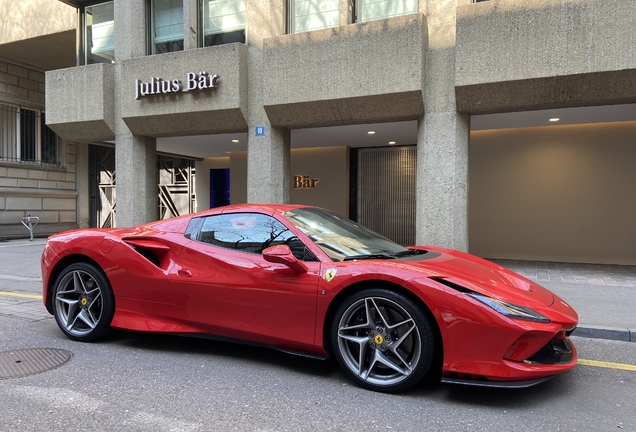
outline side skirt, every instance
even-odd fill
[[[273,349],[284,353],[302,357],[320,360],[327,360],[331,357],[328,355],[323,355],[311,352],[291,349],[268,344],[233,338],[200,333],[161,333],[164,334],[169,334],[175,336],[204,339],[232,343],[242,345]]]

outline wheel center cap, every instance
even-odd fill
[[[384,338],[380,335],[376,335],[374,339],[374,340],[377,345],[381,345],[384,341]]]

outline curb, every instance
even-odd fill
[[[627,342],[636,342],[636,333],[627,328],[619,328],[588,325],[581,325],[576,328],[572,335],[573,336],[611,340]]]

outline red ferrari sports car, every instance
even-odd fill
[[[334,356],[348,376],[360,385],[376,391],[393,392],[410,388],[429,373],[447,382],[504,387],[524,387],[538,383],[575,366],[578,357],[569,336],[577,324],[577,314],[566,302],[537,284],[491,262],[458,251],[426,246],[405,248],[341,216],[323,209],[298,205],[262,205],[249,204],[224,207],[132,228],[74,230],[49,237],[42,259],[44,304],[68,338],[88,342],[104,336],[112,327],[142,331],[201,335],[274,347],[283,351],[323,358]]]

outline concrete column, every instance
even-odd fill
[[[290,163],[290,131],[282,128],[273,128],[263,108],[263,39],[285,34],[285,2],[272,2],[268,0],[246,0],[246,15],[247,23],[246,42],[250,48],[248,56],[248,92],[249,96],[247,122],[248,126],[248,165],[247,176],[248,202],[261,202],[288,203],[291,178]],[[265,126],[265,136],[255,136],[256,126]]]
[[[116,226],[121,227],[132,226],[156,220],[158,215],[157,196],[156,138],[134,136],[130,131],[122,119],[121,108],[124,96],[122,89],[134,83],[122,82],[121,61],[146,55],[147,41],[146,26],[141,24],[146,22],[146,0],[141,0],[115,1],[115,29],[116,33],[115,44],[115,114],[117,197]]]
[[[183,4],[184,34],[184,50],[195,49],[198,47],[198,41],[199,37],[198,32],[199,27],[198,18],[198,10],[199,0],[184,0]]]
[[[416,243],[442,246],[465,251],[468,249],[468,202],[467,198],[468,166],[468,136],[469,130],[467,117],[454,112],[429,112],[418,123],[417,168],[416,192],[417,196],[416,215]]]
[[[339,9],[339,26],[345,26],[352,23],[353,21],[352,17],[353,13],[353,0],[340,0]]]
[[[455,11],[457,6],[470,0],[427,0],[420,3],[420,10],[426,13],[429,32],[428,45],[426,52],[426,72],[423,85],[425,115],[418,123],[418,161],[416,187],[417,198],[416,217],[416,243],[436,245],[467,251],[468,247],[468,166],[469,116],[456,112],[455,89],[455,46],[456,26]]]
[[[117,204],[116,221],[118,227],[132,226],[156,220],[158,216],[157,194],[158,196],[156,138],[134,136],[130,134],[116,135],[116,154]]]
[[[290,130],[283,128],[268,128],[266,136],[248,136],[248,191],[247,202],[289,203],[290,197],[291,168],[290,163]],[[253,127],[248,134],[253,135]]]
[[[76,174],[75,179],[76,189],[78,193],[77,202],[77,223],[80,228],[90,228],[90,190],[89,149],[87,144],[81,143],[76,143]]]
[[[147,0],[133,0],[121,1],[119,0],[114,3],[115,48],[115,62],[116,64],[124,60],[146,55],[147,47],[147,26],[145,25],[147,17],[146,10]]]

